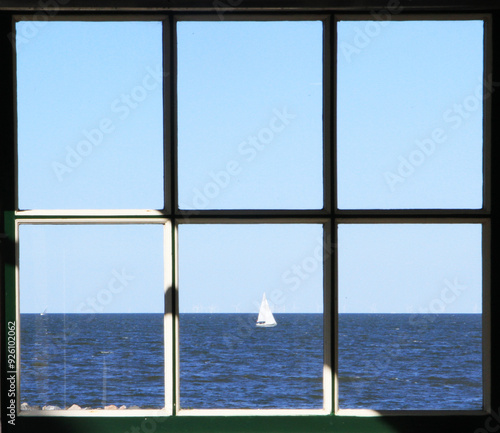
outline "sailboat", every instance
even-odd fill
[[[264,292],[256,324],[257,327],[273,327],[277,325],[277,323],[271,311],[268,303],[266,297]]]

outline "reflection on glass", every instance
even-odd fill
[[[24,37],[32,22],[16,22],[17,113],[19,209],[163,209],[163,114],[162,23],[156,22],[46,22],[34,38]]]
[[[403,410],[481,410],[483,402],[482,375],[482,224],[340,224],[338,228],[338,279],[339,337],[338,352],[339,408],[344,409]]]
[[[71,407],[90,408],[164,408],[164,359],[163,328],[164,297],[163,282],[163,224],[139,225],[34,225],[22,224],[19,229],[20,241],[21,385],[20,401],[24,410],[50,408],[67,409]]]
[[[197,22],[177,23],[178,79],[178,129],[179,205],[181,209],[319,209],[323,207],[323,23],[318,21],[288,22]]]
[[[183,409],[267,409],[322,409],[323,402],[323,227],[317,224],[203,224],[179,226],[180,370],[180,404]],[[264,293],[272,314],[258,314],[263,308]]]
[[[487,82],[483,83],[483,48],[484,22],[480,20],[462,21],[340,21],[337,25],[337,176],[338,208],[343,209],[469,208],[478,210],[483,204],[483,98],[489,99],[492,90]]]

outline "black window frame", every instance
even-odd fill
[[[495,23],[500,17],[500,6],[483,0],[477,2],[457,1],[448,3],[443,0],[414,2],[393,0],[388,2],[368,1],[361,5],[343,1],[264,1],[237,0],[174,2],[155,0],[146,5],[137,0],[120,1],[110,0],[92,3],[82,0],[71,2],[65,1],[0,0],[0,53],[6,74],[0,83],[1,111],[0,121],[3,133],[0,163],[0,215],[6,235],[0,238],[2,247],[0,272],[2,333],[1,386],[2,427],[7,431],[88,431],[105,432],[146,431],[288,431],[325,431],[346,432],[363,431],[396,432],[449,431],[482,433],[488,431],[497,431],[500,427],[500,407],[498,373],[500,343],[499,336],[500,325],[494,313],[500,302],[499,296],[492,288],[489,301],[492,313],[490,317],[491,395],[491,406],[484,414],[404,414],[400,412],[373,417],[325,415],[305,416],[171,416],[163,418],[129,417],[16,417],[14,427],[9,422],[9,398],[8,352],[9,330],[7,325],[11,318],[13,302],[12,292],[15,263],[14,221],[15,203],[15,178],[14,169],[15,153],[14,106],[12,48],[9,38],[13,15],[38,15],[40,19],[56,14],[106,14],[113,10],[133,19],[134,14],[209,14],[223,20],[229,13],[239,17],[249,14],[304,14],[309,16],[319,14],[375,14],[393,7],[403,8],[400,16],[409,17],[432,13],[435,17],[476,13],[491,14],[492,63],[493,83],[500,82],[500,36],[495,31]],[[489,264],[491,287],[496,287],[495,265],[496,251],[491,235],[498,223],[499,199],[495,200],[494,194],[497,177],[494,170],[497,151],[492,144],[486,176],[491,175],[491,190],[486,191],[486,197],[491,196],[491,203],[486,202],[487,208],[481,211],[458,211],[451,214],[430,210],[420,210],[412,215],[417,221],[432,218],[453,218],[469,220],[486,219],[492,227],[489,236],[492,254],[485,259]],[[328,209],[328,202],[335,203],[334,187],[326,204],[325,209],[314,213],[318,220],[331,219],[333,228],[338,217],[343,222],[376,218],[403,221],[410,216],[405,211],[337,211]],[[174,211],[170,217],[175,225],[177,221],[230,218],[234,220],[251,217],[257,219],[269,216],[266,212],[247,212],[231,211],[222,213],[213,211],[193,212]],[[485,118],[493,144],[500,135],[500,99],[495,92],[491,96],[491,116]],[[287,217],[292,219],[311,218],[311,212],[277,212],[273,217]],[[324,154],[334,176],[335,159],[332,151]],[[324,113],[335,113],[334,101],[331,97]],[[335,317],[330,317],[332,336],[336,330]],[[328,34],[331,48],[335,46],[335,34]],[[334,89],[335,72],[331,71],[330,86]],[[331,130],[326,130],[325,142],[330,141]],[[174,125],[175,113],[166,113]],[[175,198],[175,180],[170,187]],[[336,124],[332,115],[331,128]],[[171,174],[175,177],[175,165]]]

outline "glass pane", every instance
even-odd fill
[[[184,209],[319,209],[323,207],[323,76],[322,53],[323,26],[321,21],[311,22],[181,22],[177,24],[178,44],[178,130],[179,208]]]
[[[163,209],[163,189],[162,22],[47,22],[32,39],[25,36],[33,22],[16,22],[18,170],[19,209]]]
[[[113,405],[122,409],[143,408],[161,408],[165,407],[164,386],[164,342],[163,334],[164,300],[163,275],[163,224],[139,225],[72,225],[20,225],[20,301],[21,323],[21,400],[24,409],[41,409],[46,406],[67,409],[75,405],[81,408],[103,408]]]
[[[341,224],[338,228],[338,274],[339,344],[338,353],[339,407],[345,409],[400,410],[481,410],[483,404],[482,373],[482,224]]]
[[[338,205],[340,209],[462,208],[479,209],[483,204],[483,100],[491,96],[491,82],[483,82],[483,51],[484,21],[395,21],[389,22],[367,21],[340,21],[337,26],[338,39],[337,112],[337,171]]]
[[[323,407],[323,227],[317,224],[268,224],[198,225],[179,225],[180,376],[180,404],[183,409],[237,408],[242,409],[278,408],[319,409]]]

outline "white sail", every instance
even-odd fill
[[[257,320],[256,326],[261,327],[272,327],[278,325],[271,311],[268,303],[264,292]]]

